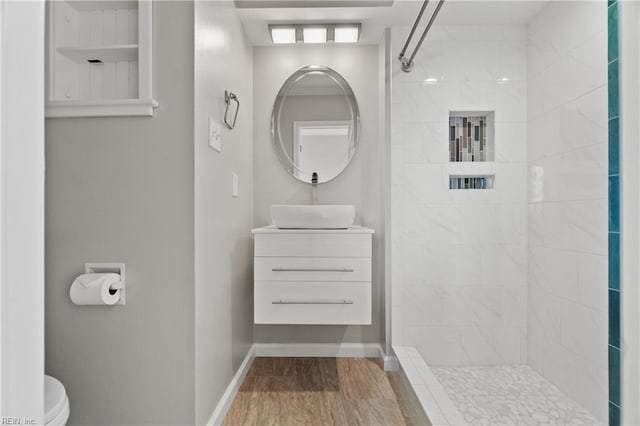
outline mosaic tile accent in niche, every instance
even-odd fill
[[[493,135],[494,131],[493,117],[494,113],[490,112],[451,112],[449,120],[449,160],[452,162],[473,162],[494,161],[494,139]]]
[[[449,189],[455,189],[453,190],[464,189],[492,189],[494,185],[494,175],[484,175],[482,176],[449,176]]]

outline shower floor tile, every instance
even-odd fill
[[[432,367],[432,371],[470,425],[532,425],[603,425],[595,417],[528,366],[497,366],[493,367]]]

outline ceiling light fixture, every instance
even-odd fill
[[[360,30],[360,24],[354,25],[336,25],[334,29],[334,43],[355,43],[359,40]]]
[[[303,36],[303,43],[309,44],[310,43],[327,43],[327,27],[323,26],[308,26],[302,28]]]
[[[317,24],[271,24],[268,26],[273,44],[293,44],[301,42],[308,44],[320,44],[329,42],[340,43],[357,43],[359,39],[361,27],[361,23],[337,24]]]
[[[296,39],[296,30],[295,26],[270,26],[271,39],[274,44],[295,44],[297,40]]]

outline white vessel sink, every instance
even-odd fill
[[[277,228],[286,229],[342,229],[347,228],[353,224],[355,217],[355,207],[352,205],[272,205],[271,210],[271,215],[273,223]]]

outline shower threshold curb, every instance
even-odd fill
[[[456,426],[467,425],[463,415],[456,407],[442,386],[429,367],[415,348],[411,347],[393,346],[393,350],[403,372],[410,383],[424,410],[431,422],[433,426]]]

